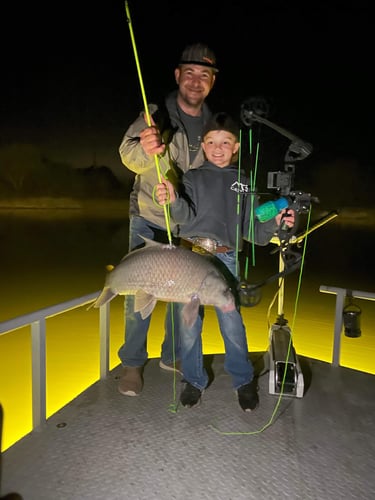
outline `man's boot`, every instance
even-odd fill
[[[128,396],[136,396],[140,394],[142,390],[143,386],[143,367],[131,367],[127,366],[123,368],[122,373],[118,385],[118,391],[122,394]]]

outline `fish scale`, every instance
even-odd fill
[[[107,285],[123,294],[128,294],[132,291],[141,289],[159,297],[168,297],[181,299],[186,294],[190,295],[197,292],[208,273],[216,273],[220,279],[219,271],[204,257],[182,248],[166,246],[160,249],[152,247],[146,251],[138,251],[128,254],[116,269],[116,273],[111,272],[108,277]]]
[[[220,308],[224,311],[233,310],[235,302],[227,281],[212,259],[207,256],[196,253],[184,247],[179,247],[157,243],[151,240],[145,239],[146,243],[145,247],[129,252],[112,271],[108,273],[103,290],[91,307],[100,307],[118,295],[135,295],[135,311],[139,311],[144,318],[151,314],[157,300],[184,303],[183,315],[189,324],[194,321],[198,312],[199,305],[212,305]]]

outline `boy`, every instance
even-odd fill
[[[269,222],[261,223],[252,217],[251,204],[255,202],[250,193],[246,178],[238,173],[238,167],[232,163],[239,150],[239,128],[230,116],[223,112],[215,114],[204,128],[202,146],[206,159],[200,168],[185,173],[183,177],[183,192],[177,194],[170,182],[166,180],[156,185],[156,196],[161,206],[169,202],[171,218],[180,226],[180,236],[215,254],[217,259],[236,277],[236,246],[242,248],[242,239],[247,239],[247,235],[251,234],[256,245],[268,245],[283,217],[283,221],[290,227],[294,225],[294,212],[288,211],[288,218],[284,219],[285,209]],[[219,324],[225,347],[224,370],[232,376],[232,385],[237,393],[239,404],[244,411],[251,411],[255,409],[259,401],[253,366],[248,356],[248,349],[245,329],[239,309],[224,313],[216,309]],[[201,306],[199,316],[191,329],[182,323],[180,330],[182,371],[184,375],[185,386],[180,396],[182,406],[193,407],[199,404],[203,392],[208,383],[208,376],[203,365],[202,341],[201,336],[204,310]],[[241,236],[237,244],[238,231]]]

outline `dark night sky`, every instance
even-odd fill
[[[209,44],[216,52],[220,72],[209,102],[213,109],[226,109],[239,114],[242,101],[254,95],[265,95],[271,104],[269,119],[312,143],[317,150],[331,151],[335,154],[354,154],[363,162],[372,162],[372,122],[374,109],[373,26],[368,4],[364,2],[345,2],[320,2],[230,1],[223,9],[217,2],[141,1],[129,1],[132,24],[148,102],[153,102],[175,87],[173,71],[182,49],[188,43],[199,41]],[[2,91],[0,126],[0,145],[21,142],[31,142],[39,145],[43,154],[57,161],[63,161],[76,166],[87,166],[93,163],[110,165],[118,175],[124,171],[118,156],[118,148],[124,131],[143,106],[133,49],[123,1],[88,2],[67,0],[61,3],[20,2],[2,6]]]

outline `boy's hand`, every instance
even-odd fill
[[[281,222],[289,228],[293,227],[295,223],[295,212],[294,210],[289,208],[284,208],[286,209],[281,210],[277,216],[275,218],[278,225],[279,227]]]
[[[155,185],[155,195],[160,205],[164,205],[169,203],[173,203],[176,199],[176,195],[174,189],[173,184],[169,181],[162,177],[162,182]]]

